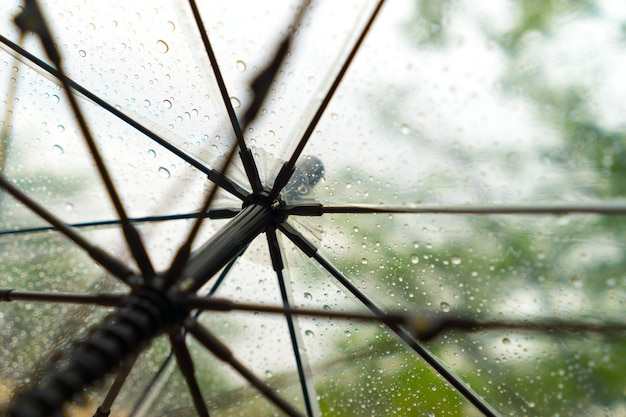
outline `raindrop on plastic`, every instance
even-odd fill
[[[166,42],[162,40],[158,40],[157,43],[157,49],[160,53],[164,54],[168,52],[169,50],[169,46]]]
[[[171,174],[169,170],[168,169],[164,167],[160,167],[158,170],[159,173],[162,178],[169,179],[171,176]]]

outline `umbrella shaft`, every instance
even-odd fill
[[[244,209],[213,236],[191,256],[177,285],[177,290],[185,293],[194,292],[205,284],[225,266],[236,257],[261,233],[272,223],[274,215],[272,209],[264,205],[252,204]]]

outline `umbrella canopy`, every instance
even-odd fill
[[[403,415],[619,415],[625,412],[624,237],[626,150],[624,114],[625,8],[612,1],[519,2],[421,1],[206,2],[142,1],[75,2],[7,0],[0,5],[1,158],[0,257],[0,405],[10,416],[43,416],[61,410],[71,415],[302,415],[306,416]]]

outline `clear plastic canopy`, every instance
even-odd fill
[[[67,415],[188,416],[282,415],[335,416],[623,415],[626,411],[625,267],[626,165],[626,7],[619,1],[387,1],[331,1],[229,2],[4,0],[0,6],[0,178],[0,326],[0,409],[17,417],[29,402],[41,411],[61,407]],[[45,397],[66,370],[95,376],[67,391],[61,405]],[[35,203],[107,255],[94,255],[34,208]],[[114,327],[126,319],[141,337],[131,343]],[[124,209],[121,215],[101,177],[108,175]],[[115,356],[107,343],[114,332],[125,350]],[[165,303],[163,324],[145,303]],[[99,349],[105,369],[80,355]],[[145,328],[136,324],[136,310],[149,311]],[[59,300],[54,296],[69,293],[94,299]],[[94,152],[78,122],[81,118],[93,139]],[[233,312],[212,304],[212,300],[232,302]],[[49,56],[52,47],[62,57],[60,68]],[[248,120],[247,111],[260,99],[259,112]],[[191,256],[178,255],[185,242],[191,242]],[[140,243],[129,236],[127,225],[138,232]],[[115,275],[121,264],[133,273]],[[22,201],[10,188],[35,201]],[[27,20],[25,33],[14,22]],[[250,234],[235,224],[251,224]],[[67,92],[77,100],[78,115]],[[197,268],[213,271],[202,277]]]

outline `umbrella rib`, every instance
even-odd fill
[[[201,213],[201,212],[172,215],[149,216],[143,217],[129,218],[130,223],[146,223],[192,219],[198,218],[223,219],[228,219],[234,217],[241,209],[216,209]],[[66,224],[72,228],[85,228],[120,225],[120,219],[106,220]],[[58,230],[55,226],[43,226],[24,229],[0,231],[0,236],[7,235],[15,235]]]
[[[304,417],[300,412],[276,393],[272,388],[267,385],[248,368],[237,359],[227,346],[222,343],[219,339],[208,330],[190,317],[188,317],[184,323],[186,329],[190,333],[219,359],[227,363],[232,367],[255,388],[269,400],[288,415],[292,417]]]
[[[282,259],[282,255],[275,229],[271,228],[266,231],[268,247],[273,268],[277,276],[283,305],[284,313],[287,323],[295,359],[303,396],[308,417],[313,417],[315,414],[313,409],[312,394],[315,394],[314,388],[310,383],[310,379],[305,370],[305,363],[300,353],[299,340],[294,321],[294,317],[291,313],[291,307],[283,273],[284,267]]]
[[[497,417],[498,413],[481,397],[476,393],[460,378],[451,371],[434,355],[405,330],[399,325],[392,323],[387,323],[388,327],[431,366],[463,396],[486,416],[493,417]],[[281,231],[306,255],[312,258],[337,280],[341,284],[369,309],[372,313],[378,317],[384,317],[384,313],[364,294],[340,271],[331,263],[318,253],[317,248],[309,241],[289,225],[286,222],[279,226]]]
[[[545,204],[535,205],[505,205],[501,204],[485,205],[444,205],[394,206],[360,205],[335,205],[307,204],[286,206],[282,210],[286,215],[309,216],[319,216],[325,214],[454,214],[487,215],[497,214],[502,215],[540,215],[553,214],[557,215],[574,214],[626,215],[626,203],[582,203]]]
[[[295,169],[296,162],[313,133],[318,123],[321,118],[349,68],[384,3],[384,0],[379,0],[369,19],[365,25],[347,57],[329,89],[298,143],[290,158],[281,168],[277,176],[270,194],[272,198],[276,198],[280,192],[287,184]]]
[[[14,20],[22,32],[30,31],[36,33],[42,43],[47,55],[58,71],[59,78],[73,113],[77,121],[83,137],[87,144],[110,199],[122,223],[123,234],[136,262],[145,278],[149,280],[154,276],[154,270],[148,254],[139,234],[132,224],[128,221],[128,217],[112,179],[97,147],[88,125],[69,84],[62,66],[62,59],[55,44],[51,33],[39,8],[36,0],[26,0],[26,5],[23,11]]]
[[[127,360],[119,371],[114,381],[101,405],[97,409],[93,417],[108,417],[110,414],[111,408],[130,372],[138,356],[139,355],[134,355],[129,359]]]
[[[61,233],[71,240],[81,248],[87,252],[92,259],[100,264],[115,276],[128,285],[133,285],[133,271],[121,262],[103,250],[92,244],[42,206],[32,199],[8,180],[4,176],[0,175],[0,186],[36,214],[52,225]]]
[[[217,170],[208,168],[202,163],[164,139],[154,132],[105,101],[75,81],[66,76],[67,83],[71,88],[89,99],[130,126],[178,157],[203,173],[212,181],[216,183],[225,190],[241,200],[244,200],[248,194],[246,190],[233,181],[221,175]],[[0,41],[19,55],[31,62],[46,72],[58,79],[61,77],[59,71],[46,63],[18,45],[12,42],[7,38],[0,34]]]
[[[423,338],[426,339],[436,335],[443,330],[452,329],[457,329],[470,331],[483,330],[520,330],[554,332],[568,332],[599,333],[603,334],[614,333],[626,333],[626,323],[614,322],[604,322],[598,323],[579,321],[581,322],[572,322],[555,319],[547,320],[542,319],[536,322],[513,320],[500,319],[496,320],[486,319],[479,319],[468,317],[454,317],[454,316],[439,318],[423,316],[422,320],[425,328],[431,327],[425,331]]]
[[[626,323],[616,322],[576,322],[553,319],[547,320],[543,318],[536,322],[495,319],[480,319],[468,317],[461,313],[448,313],[444,316],[439,316],[429,312],[408,313],[403,311],[384,313],[377,315],[352,311],[333,311],[305,308],[294,308],[287,306],[276,306],[235,302],[228,299],[218,298],[209,299],[195,296],[188,296],[185,300],[185,307],[207,311],[240,311],[254,313],[274,314],[310,317],[320,317],[336,320],[353,320],[401,325],[407,329],[419,340],[427,340],[436,336],[443,331],[451,329],[458,329],[467,331],[490,330],[515,330],[573,332],[606,333],[626,333]]]
[[[185,341],[185,335],[178,329],[169,333],[170,343],[180,370],[185,379],[192,397],[193,402],[199,417],[209,417],[209,413],[198,383],[195,374],[195,368],[189,351]]]
[[[195,0],[188,0],[206,52],[212,68],[218,87],[235,135],[240,150],[239,154],[247,176],[253,191],[255,194],[260,192],[262,187],[259,172],[251,152],[245,142],[240,124],[238,120],[232,104],[220,69],[214,51],[212,47],[203,21]],[[250,121],[246,120],[244,126]]]
[[[127,296],[127,294],[93,294],[71,293],[36,292],[32,291],[22,291],[11,289],[0,288],[0,302],[21,301],[45,302],[96,305],[111,307],[120,306],[122,302]]]
[[[296,30],[299,26],[311,2],[310,0],[301,0],[301,4],[297,7],[297,12],[292,22],[288,27],[286,36],[280,44],[270,64],[266,66],[264,70],[254,79],[251,86],[254,94],[254,98],[252,102],[249,106],[244,115],[244,127],[255,118],[277,75],[284,59],[287,55],[290,46],[291,40]]]

